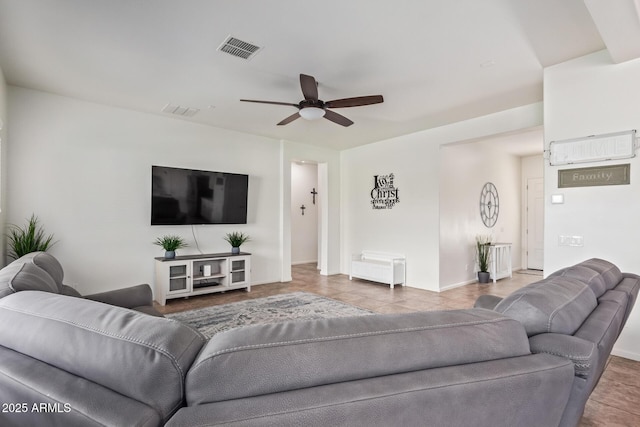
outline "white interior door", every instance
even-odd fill
[[[527,182],[527,269],[543,270],[544,248],[544,187],[543,178],[530,178]]]

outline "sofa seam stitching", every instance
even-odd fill
[[[547,332],[551,332],[551,324],[554,318],[559,312],[562,309],[568,305],[576,301],[580,297],[588,290],[592,292],[588,286],[589,285],[583,285],[586,286],[582,288],[579,293],[575,295],[569,300],[552,311],[547,322]],[[596,302],[597,304],[597,299]]]
[[[327,337],[285,341],[232,347],[214,352],[198,362],[198,365],[207,360],[221,355],[239,351],[264,348],[272,348],[296,344],[301,344],[318,343],[336,340],[342,340],[352,338],[358,338],[372,336],[379,336],[398,333],[433,330],[441,328],[449,328],[467,326],[472,326],[502,322],[506,321],[510,322],[514,320],[510,318],[497,318],[493,319],[485,319],[468,322],[464,322],[441,325],[426,326],[422,326],[407,328],[393,329],[378,331],[365,332],[354,334],[339,335]]]

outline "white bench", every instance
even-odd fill
[[[405,287],[406,277],[406,259],[403,255],[372,251],[362,251],[364,252],[352,256],[350,274],[349,278],[351,281],[353,277],[383,283],[388,283],[393,290],[395,284],[401,284]]]

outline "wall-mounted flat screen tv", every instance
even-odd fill
[[[152,166],[152,186],[151,225],[227,224],[247,224],[248,175],[220,172],[195,170],[156,166]]]

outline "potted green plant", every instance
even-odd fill
[[[491,236],[476,236],[476,253],[478,265],[478,283],[489,283],[490,279],[489,266],[490,258],[490,254]]]
[[[17,259],[31,252],[46,251],[54,244],[53,235],[46,236],[43,228],[38,225],[39,219],[33,214],[26,224],[23,228],[12,224],[8,226],[8,232],[7,236],[9,248],[8,255],[12,258]]]
[[[245,234],[241,232],[232,232],[225,235],[224,240],[229,243],[232,247],[232,253],[237,255],[240,251],[240,246],[244,243],[250,240],[250,236]]]
[[[183,248],[189,246],[182,237],[174,235],[163,235],[165,236],[158,237],[154,243],[154,244],[162,247],[165,251],[165,259],[171,259],[175,258],[175,253],[177,249]]]

